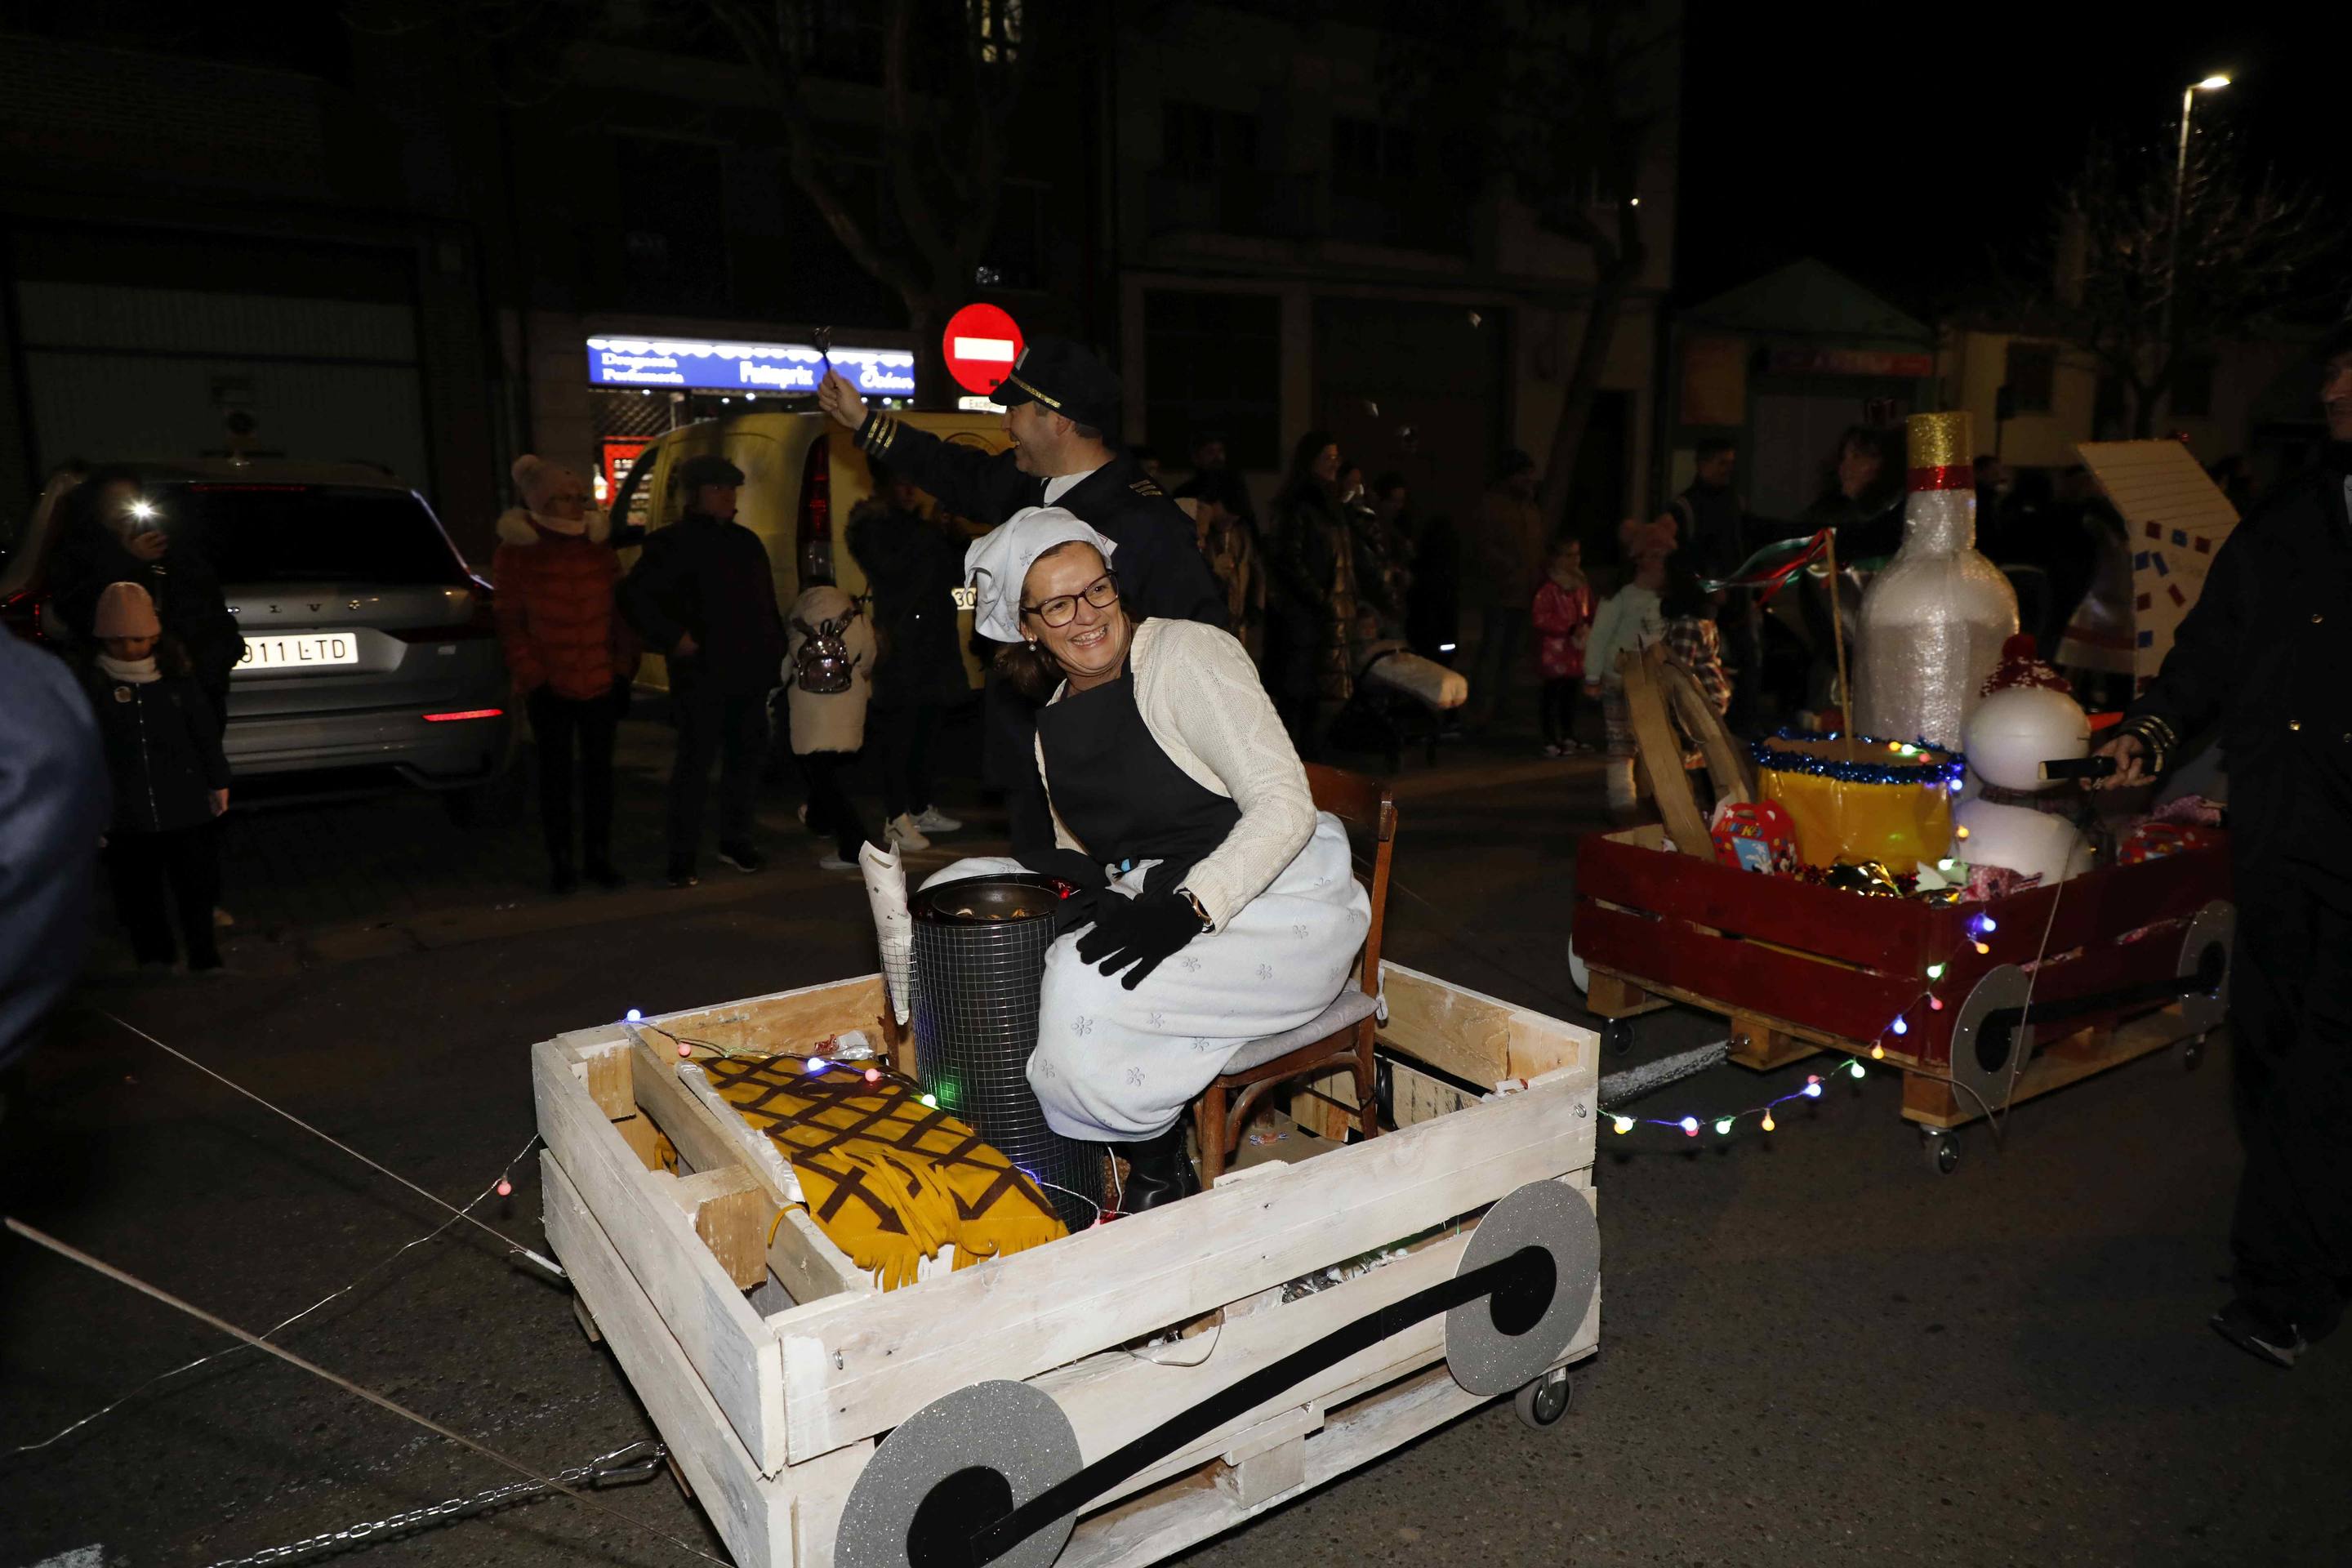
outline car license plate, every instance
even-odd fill
[[[248,636],[245,653],[236,668],[236,674],[256,675],[352,666],[360,663],[356,635],[343,633]]]

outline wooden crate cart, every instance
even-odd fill
[[[624,1024],[581,1030],[532,1047],[549,1240],[575,1284],[583,1325],[611,1347],[730,1551],[747,1568],[854,1568],[934,1560],[1106,1567],[1158,1562],[1507,1392],[1529,1421],[1546,1425],[1566,1406],[1568,1366],[1597,1348],[1600,1277],[1591,1175],[1597,1113],[1597,1037],[1388,964],[1389,1049],[1467,1083],[1526,1078],[1528,1087],[1303,1160],[1230,1172],[1210,1192],[1032,1249],[880,1293],[781,1191],[756,1147],[678,1080],[677,1059]],[[851,1026],[880,1037],[883,989],[871,976],[652,1020],[665,1031],[736,1049],[790,1051]],[[656,1153],[663,1140],[678,1153],[677,1174]]]
[[[1871,1058],[1874,1047],[1905,1073],[1903,1116],[1924,1128],[1929,1162],[1948,1173],[1958,1158],[1955,1129],[1996,1109],[2045,1093],[2119,1063],[2186,1040],[2191,1056],[2225,1013],[2232,925],[2224,835],[2212,833],[2217,847],[2100,870],[1981,904],[1939,907],[1912,900],[1868,897],[1738,869],[1665,849],[1654,826],[1588,839],[1580,848],[1572,949],[1590,970],[1589,1003],[1613,1044],[1633,1016],[1679,1002],[1728,1017],[1735,1062],[1769,1070],[1825,1049]]]

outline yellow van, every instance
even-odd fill
[[[744,473],[736,519],[760,537],[771,559],[779,604],[788,609],[799,595],[803,574],[830,575],[844,590],[868,601],[866,580],[845,542],[849,510],[873,495],[873,473],[853,434],[820,412],[795,413],[753,413],[688,425],[665,434],[639,456],[613,501],[614,518],[656,530],[678,520],[686,501],[670,480],[677,467],[692,456],[721,455]],[[1010,446],[1000,416],[971,413],[897,413],[899,421],[990,454]],[[959,613],[960,638],[971,684],[980,684],[980,666],[970,651],[971,612]],[[638,678],[641,683],[667,690],[666,661],[649,655]],[[624,552],[624,568],[634,564],[636,551]],[[926,494],[926,510],[937,504]]]

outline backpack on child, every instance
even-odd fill
[[[800,690],[816,695],[836,695],[848,691],[852,686],[855,662],[843,635],[860,612],[855,604],[840,617],[821,620],[814,626],[795,615],[790,625],[803,639],[793,656],[793,683]]]

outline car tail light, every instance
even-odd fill
[[[498,708],[482,709],[425,713],[423,717],[426,722],[459,721],[492,719],[502,716],[504,710]]]
[[[43,596],[29,589],[25,588],[0,600],[0,624],[5,624],[8,632],[24,640],[37,643],[46,643],[40,625]]]

